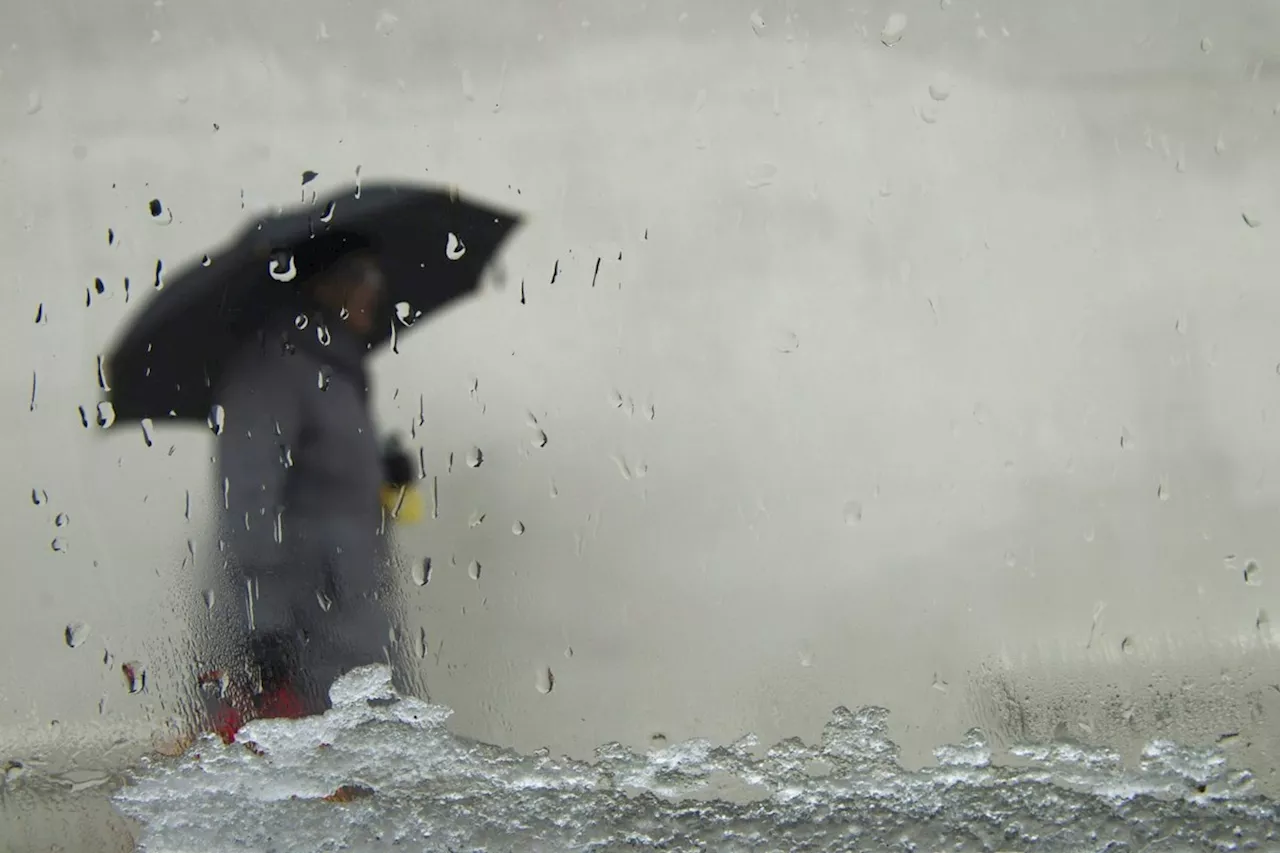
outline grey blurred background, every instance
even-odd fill
[[[120,0],[109,5],[59,1],[0,8],[0,255],[5,261],[2,512],[7,549],[0,573],[0,762],[52,780],[47,790],[7,781],[0,816],[13,849],[73,849],[110,822],[106,802],[70,796],[172,739],[189,716],[189,627],[207,615],[192,563],[210,558],[211,433],[96,425],[96,358],[157,275],[214,248],[251,214],[359,179],[414,178],[446,182],[529,215],[482,297],[438,318],[375,363],[377,410],[386,429],[414,430],[438,494],[438,516],[399,532],[410,617],[399,639],[415,646],[415,688],[455,710],[454,729],[492,742],[586,756],[603,741],[813,737],[836,705],[885,705],[908,764],[976,724],[1002,744],[1058,736],[1134,749],[1154,736],[1229,744],[1273,794],[1280,789],[1277,520],[1280,317],[1280,7],[1268,2],[701,2],[409,2]],[[147,687],[130,694],[119,667],[137,661]],[[432,581],[417,587],[409,566],[430,556]]]

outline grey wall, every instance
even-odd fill
[[[1240,729],[1255,768],[1276,767],[1276,682],[1277,548],[1280,263],[1280,7],[1182,2],[536,3],[157,2],[8,4],[0,14],[0,257],[4,257],[3,520],[7,549],[0,567],[0,754],[90,763],[133,752],[182,718],[185,637],[205,610],[188,558],[206,559],[213,437],[196,431],[82,428],[77,407],[96,400],[95,357],[150,288],[157,257],[173,268],[225,238],[248,213],[301,198],[300,172],[317,170],[322,191],[360,177],[443,180],[531,215],[484,296],[436,320],[376,363],[378,411],[385,425],[407,430],[425,401],[418,441],[439,484],[439,517],[401,532],[406,562],[430,555],[438,568],[425,589],[405,580],[412,612],[405,635],[430,639],[417,686],[457,710],[457,729],[495,741],[585,754],[608,739],[814,735],[835,705],[884,704],[911,761],[975,724],[1004,741],[1056,734],[1132,746],[1159,733],[1206,741]],[[129,695],[119,669],[129,659],[147,665],[148,690]],[[908,17],[900,41],[886,47],[880,32],[892,13]],[[67,622],[92,626],[78,649],[63,642]],[[478,470],[462,463],[473,444],[487,456]],[[173,214],[154,221],[146,205],[154,196]],[[544,666],[556,675],[551,694],[536,689]],[[84,301],[96,276],[108,290]]]

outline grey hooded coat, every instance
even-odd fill
[[[340,322],[313,312],[305,325],[289,310],[267,326],[261,340],[248,344],[224,373],[217,398],[224,415],[217,456],[222,493],[220,526],[227,582],[239,607],[231,610],[234,637],[285,636],[298,650],[307,682],[322,695],[335,677],[353,666],[387,660],[392,621],[390,559],[381,504],[382,460],[368,402],[368,382],[364,367],[367,347]]]

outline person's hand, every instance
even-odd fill
[[[396,436],[392,436],[388,441],[383,456],[383,482],[380,495],[383,508],[392,518],[400,522],[415,522],[421,518],[423,511],[423,497],[414,485],[416,479],[414,461],[405,450]]]
[[[415,476],[413,460],[403,448],[398,438],[393,436],[388,440],[383,456],[383,479],[386,484],[396,487],[407,487],[413,483]]]

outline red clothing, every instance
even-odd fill
[[[211,732],[215,733],[227,744],[235,743],[237,732],[248,722],[255,719],[285,718],[292,719],[304,717],[322,711],[311,708],[304,695],[291,684],[286,682],[254,697],[249,708],[239,708],[224,696],[214,700],[209,712]],[[201,675],[200,684],[206,684],[221,681],[223,675],[217,671]]]

